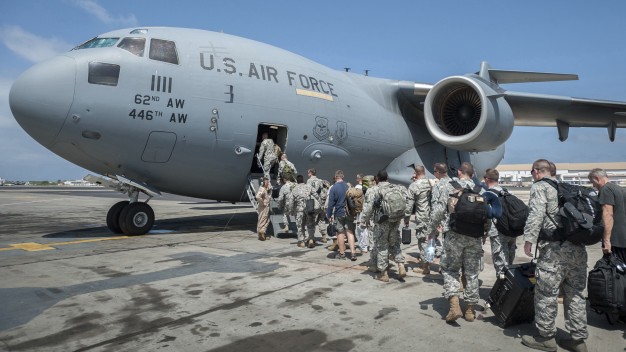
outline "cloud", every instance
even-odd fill
[[[17,125],[16,121],[12,117],[9,106],[9,96],[10,88],[14,80],[0,77],[0,128],[5,129],[11,127],[16,127]]]
[[[136,17],[132,14],[125,16],[113,16],[103,7],[94,0],[73,0],[72,3],[81,8],[87,12],[93,15],[101,21],[106,24],[118,24],[125,25],[133,27],[138,25],[138,21]]]
[[[72,48],[74,46],[62,40],[55,38],[44,38],[28,32],[18,26],[10,25],[6,25],[0,28],[0,40],[5,46],[16,54],[34,63],[53,57]]]

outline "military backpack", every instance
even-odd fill
[[[353,187],[350,187],[346,192],[346,210],[350,216],[355,217],[362,212],[364,200],[364,195],[361,189]]]
[[[480,194],[481,186],[476,186],[470,189],[462,186],[455,180],[449,182],[454,188],[454,192],[448,196],[448,211],[450,216],[449,225],[452,230],[460,234],[476,238],[481,237],[485,234],[486,225],[489,210],[487,200]]]
[[[555,181],[549,178],[545,178],[540,181],[545,181],[557,190],[558,196],[558,213],[561,217],[561,222],[560,226],[546,211],[546,214],[549,218],[557,227],[554,231],[541,230],[539,239],[549,241],[569,241],[575,244],[592,245],[596,244],[601,241],[604,231],[604,227],[602,221],[602,209],[598,199],[597,192],[592,188]]]
[[[403,218],[406,205],[405,195],[401,186],[400,186],[390,184],[379,189],[380,199],[374,202],[380,204],[381,211],[380,216],[377,222],[381,223],[385,221],[395,221]]]

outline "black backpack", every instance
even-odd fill
[[[626,265],[613,254],[611,253],[598,260],[593,269],[589,272],[587,289],[590,306],[597,314],[605,314],[610,324],[614,324],[621,315],[626,315]]]
[[[524,202],[504,188],[500,192],[493,190],[492,191],[498,194],[502,208],[502,214],[500,217],[496,217],[495,225],[499,233],[511,237],[517,237],[523,234],[526,222],[529,212],[529,208]]]
[[[487,200],[480,194],[481,186],[476,186],[472,189],[461,186],[457,181],[450,181],[450,184],[455,188],[455,192],[449,195],[448,208],[450,215],[449,225],[452,230],[460,234],[476,238],[481,237],[485,234],[485,224],[488,219],[489,210]]]
[[[602,209],[598,199],[597,192],[592,188],[555,181],[551,179],[544,178],[542,181],[546,181],[558,191],[558,206],[562,224],[552,233],[542,232],[540,239],[551,241],[569,241],[575,244],[592,245],[597,244],[602,239],[604,228],[602,221]],[[556,225],[556,221],[550,215],[546,213],[553,223]]]

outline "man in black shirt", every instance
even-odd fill
[[[605,170],[597,168],[590,171],[588,178],[592,183],[595,188],[599,190],[599,201],[602,206],[602,217],[605,228],[603,238],[603,252],[608,254],[612,252],[626,263],[626,192],[619,186],[610,182]]]

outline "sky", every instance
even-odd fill
[[[291,51],[334,69],[350,67],[354,73],[369,70],[371,76],[433,84],[448,76],[477,72],[481,61],[487,61],[496,69],[568,73],[579,74],[579,81],[502,85],[507,90],[599,99],[626,101],[626,28],[623,24],[626,5],[624,1],[591,2],[586,0],[533,0],[521,1],[489,0],[400,0],[396,1],[344,0],[295,1],[291,0],[219,0],[180,1],[160,0],[1,0],[0,9],[0,178],[11,180],[55,180],[80,179],[89,172],[55,155],[29,137],[19,126],[10,112],[8,98],[11,85],[30,66],[64,52],[97,35],[115,29],[143,26],[174,26],[219,31],[267,43]],[[626,161],[626,131],[618,129],[615,142],[611,143],[605,128],[572,128],[567,142],[559,142],[556,128],[516,127],[506,146],[505,163],[530,163],[541,157],[557,162],[599,162]]]

